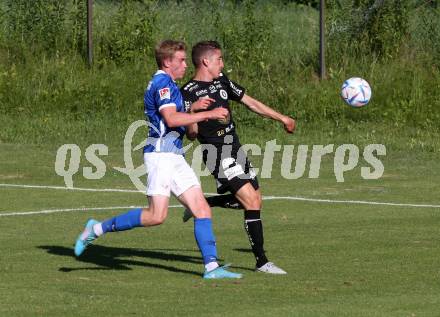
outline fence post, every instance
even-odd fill
[[[92,34],[93,28],[93,0],[87,0],[87,43],[88,61],[89,67],[91,67],[93,62],[93,32]]]
[[[325,9],[325,0],[320,0],[320,42],[319,55],[320,75],[320,79],[322,80],[326,78],[325,56],[325,17],[324,13]]]

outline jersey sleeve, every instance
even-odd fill
[[[222,74],[221,74],[219,78],[222,83],[226,86],[228,95],[228,99],[239,102],[243,97],[245,93],[245,88],[243,87],[237,83],[230,80],[226,75]]]
[[[154,94],[155,104],[159,112],[163,108],[172,106],[176,107],[176,103],[173,99],[173,95],[175,92],[173,91],[173,87],[169,81],[165,80],[161,80],[156,83],[156,84],[154,88]]]

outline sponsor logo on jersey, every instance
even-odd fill
[[[191,89],[190,88],[196,84],[192,82],[189,83],[182,89],[186,90],[190,90],[191,92]]]
[[[214,79],[213,84],[217,89],[221,89],[222,88],[222,84],[221,81],[217,80],[215,80]]]
[[[191,92],[199,87],[199,85],[194,83],[193,86],[192,85],[189,89],[189,92]]]
[[[228,95],[226,91],[222,89],[220,91],[220,95],[223,99],[227,100],[228,99]]]
[[[203,90],[200,90],[196,92],[196,96],[198,96],[198,97],[202,95],[208,94],[208,91],[205,89],[201,89]]]
[[[209,88],[210,93],[215,93],[217,90],[215,86],[214,85],[210,85]]]
[[[166,87],[166,88],[161,89],[157,92],[159,92],[160,100],[168,99],[172,99],[170,97],[170,88]]]
[[[189,112],[191,106],[191,102],[189,101],[185,101],[184,104],[185,108],[185,112]]]
[[[236,94],[237,95],[239,96],[240,94],[241,96],[242,90],[238,88],[230,81],[229,84],[230,82],[230,86]]]
[[[229,126],[225,128],[225,132],[228,133],[233,129],[234,129],[234,125],[232,124],[229,125]]]

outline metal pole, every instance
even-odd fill
[[[88,62],[88,63],[91,68],[93,61],[93,38],[92,34],[93,26],[93,0],[87,0],[87,42]]]
[[[326,78],[325,56],[325,18],[324,14],[325,8],[325,0],[320,0],[320,46],[319,50],[320,68],[320,79],[322,80]]]

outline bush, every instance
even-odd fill
[[[407,1],[403,7],[396,0],[384,1],[380,7],[373,6],[381,1],[359,0],[354,3],[348,0],[328,1],[327,30],[328,34],[328,81],[319,81],[316,72],[318,56],[318,11],[309,6],[299,5],[294,1],[195,1],[95,1],[94,39],[95,47],[95,67],[89,69],[85,61],[85,23],[86,9],[84,0],[50,0],[24,1],[5,0],[0,6],[2,10],[0,36],[0,110],[2,122],[15,124],[0,131],[0,140],[11,142],[40,142],[46,137],[52,140],[74,137],[120,135],[132,119],[143,118],[142,96],[149,78],[157,70],[152,50],[156,41],[167,38],[184,39],[189,46],[200,40],[217,39],[224,47],[225,71],[229,77],[247,88],[247,93],[276,109],[299,119],[299,133],[349,133],[353,127],[380,125],[400,132],[408,128],[434,134],[439,132],[440,108],[439,72],[440,48],[440,28],[439,9],[430,5],[418,6]],[[342,80],[355,75],[366,78],[373,87],[373,99],[367,107],[355,109],[345,106],[338,96]],[[277,131],[278,123],[259,118],[243,106],[233,105],[234,117],[240,128],[253,138],[257,132]],[[189,66],[186,80],[193,72]],[[60,29],[51,29],[53,21]]]
[[[123,0],[116,13],[110,17],[111,22],[109,27],[104,32],[100,32],[101,37],[97,41],[98,44],[97,49],[98,61],[100,64],[105,63],[109,60],[119,63],[127,62],[139,57],[144,58],[145,55],[151,55],[151,48],[156,42],[154,35],[157,31],[156,27],[156,22],[157,14],[153,2],[141,1],[143,2],[136,2],[128,0]]]
[[[380,58],[394,58],[398,55],[400,47],[408,35],[409,19],[409,5],[408,1],[393,0],[358,0],[354,1],[342,0],[333,2],[329,2],[329,13],[327,18],[329,47],[330,54],[334,60],[341,56],[341,52],[345,54],[358,56],[374,54]]]
[[[416,52],[417,56],[422,57],[423,61],[428,65],[432,65],[440,68],[440,9],[434,5],[437,2],[434,2],[430,5],[426,5],[417,7],[412,14],[411,25],[411,30],[410,34],[412,35],[411,48]]]
[[[19,45],[26,49],[41,49],[49,54],[53,54],[61,46],[65,19],[65,1],[53,0],[35,0],[31,1],[25,0],[5,0],[5,13],[4,17],[5,27],[5,32],[7,40],[15,45]]]

